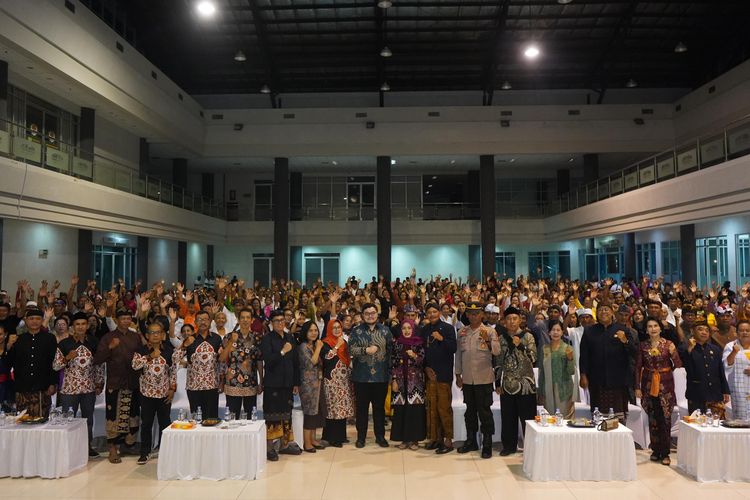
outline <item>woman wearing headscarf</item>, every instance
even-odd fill
[[[324,344],[319,338],[320,334],[317,324],[313,321],[308,321],[302,326],[300,336],[301,343],[298,349],[299,355],[300,377],[300,388],[299,393],[304,415],[304,452],[315,453],[317,449],[323,449],[320,443],[314,439],[317,429],[322,428],[325,421],[325,412],[321,381],[323,376],[322,364],[320,355]]]
[[[406,319],[401,322],[401,335],[393,341],[394,345],[392,357],[392,405],[394,412],[392,419],[391,440],[401,441],[400,449],[408,448],[415,451],[418,447],[418,442],[424,439],[426,435],[425,382],[423,365],[425,356],[424,339],[416,333],[416,327],[413,320]]]
[[[334,447],[341,447],[346,440],[346,422],[348,418],[353,418],[355,414],[355,406],[354,391],[351,379],[351,360],[347,344],[343,337],[344,329],[341,321],[336,319],[329,321],[326,330],[327,334],[323,341],[323,347],[320,355],[323,360],[323,390],[325,398],[326,419],[322,438]]]

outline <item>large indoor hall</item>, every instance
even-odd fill
[[[0,0],[0,498],[242,500],[601,499],[750,499],[750,24],[750,2],[731,0]]]

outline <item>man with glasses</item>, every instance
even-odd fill
[[[202,418],[217,418],[220,380],[220,368],[219,357],[222,346],[222,340],[220,336],[210,331],[211,320],[207,311],[201,310],[195,314],[196,335],[187,336],[180,349],[179,359],[187,355],[188,366],[186,386],[190,409],[193,414],[201,407]]]
[[[280,454],[299,455],[303,452],[295,442],[292,426],[293,395],[298,393],[300,381],[299,360],[296,349],[297,344],[293,335],[285,331],[286,323],[283,311],[275,310],[270,313],[271,331],[264,335],[260,343],[260,348],[264,364],[264,372],[263,381],[264,385],[263,410],[267,428],[267,460],[272,461],[278,461]],[[276,440],[280,440],[278,452],[276,448]]]
[[[355,386],[356,396],[356,420],[357,436],[356,447],[361,448],[365,446],[365,440],[368,428],[369,409],[372,404],[374,432],[377,444],[384,448],[390,446],[385,438],[385,400],[391,373],[391,354],[393,343],[393,337],[391,331],[384,325],[378,322],[378,312],[376,306],[372,303],[365,303],[362,308],[363,323],[353,329],[349,341],[349,349],[353,361],[352,380]]]

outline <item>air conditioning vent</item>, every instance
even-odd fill
[[[501,116],[512,116],[513,114],[513,112],[508,110],[504,110],[506,111],[501,111]]]
[[[283,119],[295,119],[296,115],[293,113],[287,113],[283,114]]]
[[[569,116],[577,116],[581,114],[579,109],[573,109],[572,110],[568,110],[568,112],[567,112]]]
[[[440,112],[434,111],[430,111],[432,112],[428,112],[428,116],[431,117],[440,117]]]
[[[358,118],[365,118],[369,115],[367,113],[361,112],[357,112],[356,114],[355,112],[355,117]]]
[[[222,120],[224,119],[224,115],[222,114],[212,114],[211,119],[214,120]]]

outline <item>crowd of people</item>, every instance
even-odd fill
[[[188,289],[182,283],[127,286],[121,281],[108,290],[99,290],[93,280],[82,286],[74,276],[66,293],[44,281],[35,292],[27,281],[19,281],[15,295],[0,295],[0,402],[6,411],[24,411],[33,416],[48,416],[55,393],[57,406],[70,407],[88,419],[90,445],[96,396],[105,391],[109,462],[120,463],[122,446],[133,448],[140,428],[139,463],[147,463],[153,446],[151,429],[156,419],[161,430],[168,426],[179,368],[187,368],[186,388],[191,414],[218,418],[220,392],[225,394],[228,411],[237,416],[255,411],[260,394],[268,441],[267,459],[277,461],[280,454],[294,455],[347,444],[347,422],[356,423],[355,447],[365,447],[371,413],[376,445],[387,448],[386,416],[390,416],[390,438],[402,449],[418,450],[421,444],[438,454],[480,452],[483,459],[492,457],[493,391],[500,395],[502,457],[517,453],[520,425],[535,417],[538,405],[569,420],[583,391],[592,409],[610,410],[625,422],[629,404],[640,404],[648,415],[653,460],[669,465],[671,419],[676,402],[674,369],[686,368],[688,410],[710,410],[721,419],[730,403],[734,418],[747,420],[750,397],[750,283],[735,292],[729,283],[700,290],[696,285],[646,278],[634,281],[508,278],[495,275],[480,281],[437,276],[419,280],[413,275],[394,281],[373,277],[368,283],[351,276],[343,286],[319,281],[310,286],[287,280],[273,280],[269,287],[217,276],[210,285]],[[467,440],[454,449],[452,394],[453,381],[464,395]],[[295,444],[291,417],[296,394],[304,414],[303,447]]]

